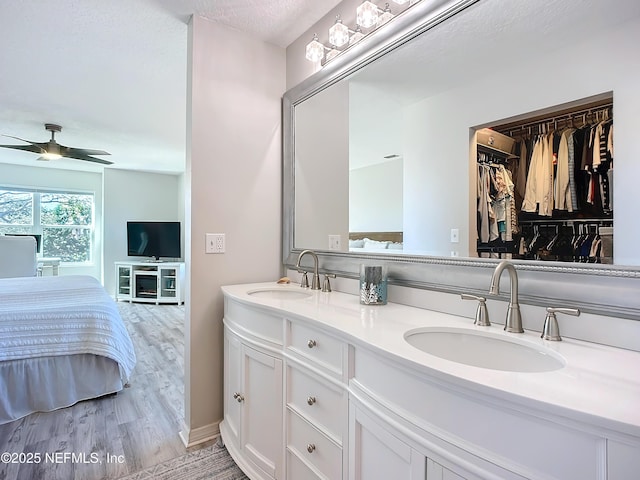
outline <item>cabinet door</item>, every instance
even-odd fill
[[[283,413],[282,364],[281,360],[244,345],[242,347],[244,382],[242,428],[241,441],[244,452],[248,458],[271,478],[277,479],[282,478],[282,459],[284,454],[283,439]]]
[[[427,478],[425,470],[426,458],[394,435],[384,426],[365,413],[358,407],[352,404],[350,414],[350,440],[349,479],[355,480],[401,479],[412,480],[423,480]]]
[[[239,439],[242,408],[242,395],[243,391],[242,382],[242,355],[241,344],[238,338],[225,331],[224,362],[224,418],[229,430],[235,438],[230,440],[239,447]],[[226,438],[227,442],[231,441]]]
[[[178,269],[174,267],[169,268],[159,268],[159,297],[165,300],[173,300],[179,303],[179,299],[177,294],[179,282]]]
[[[116,292],[116,300],[123,298],[126,299],[130,299],[132,294],[132,268],[129,266],[116,265],[116,279],[117,283]]]

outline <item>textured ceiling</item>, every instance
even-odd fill
[[[337,4],[339,0],[75,0],[22,0],[0,2],[0,133],[40,142],[47,141],[50,134],[44,130],[44,123],[58,123],[64,128],[55,138],[62,145],[83,148],[103,149],[110,152],[114,167],[166,172],[181,172],[185,163],[187,22],[192,13],[234,28],[284,48]],[[0,162],[35,165],[36,154],[0,148]],[[62,168],[95,169],[91,163],[61,159],[50,163]],[[0,144],[20,144],[12,139],[0,136]]]

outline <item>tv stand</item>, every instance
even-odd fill
[[[115,297],[116,301],[122,301],[162,304],[172,303],[180,305],[184,302],[184,262],[158,262],[151,260],[124,262],[115,262],[116,278],[116,288]]]

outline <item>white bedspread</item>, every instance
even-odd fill
[[[77,276],[28,277],[0,279],[0,361],[87,353],[111,358],[119,364],[123,383],[127,382],[136,361],[133,345],[114,301],[94,277]]]

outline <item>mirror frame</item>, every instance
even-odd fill
[[[283,266],[294,270],[301,248],[295,248],[295,107],[306,99],[332,85],[421,34],[454,16],[466,8],[483,0],[440,0],[436,2],[420,2],[396,18],[384,28],[369,35],[334,59],[317,72],[286,92],[283,97]],[[636,320],[640,320],[640,302],[636,299],[640,288],[640,267],[522,260],[513,260],[520,279],[520,303],[547,307],[578,307],[584,312]],[[378,254],[315,250],[318,255],[320,271],[355,279],[359,277],[359,268],[362,263],[383,263],[389,266],[389,284],[456,294],[465,293],[487,296],[491,274],[500,259],[439,257],[408,255]],[[506,301],[508,297],[503,294],[499,297]]]

